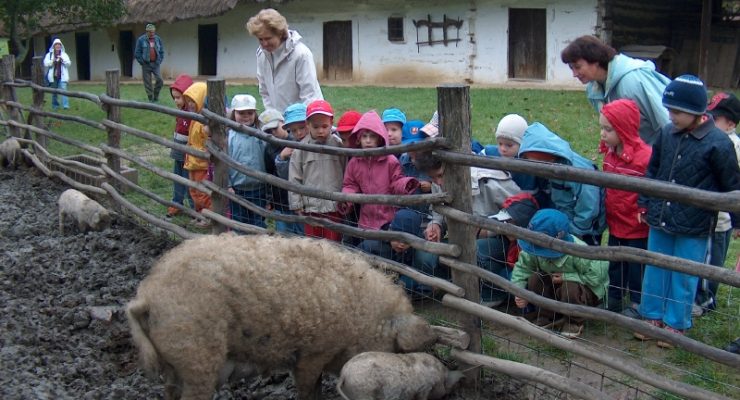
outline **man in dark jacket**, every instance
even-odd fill
[[[160,71],[160,66],[164,58],[164,47],[161,38],[156,33],[155,25],[150,23],[146,25],[146,33],[141,35],[137,40],[134,54],[137,61],[142,66],[142,77],[144,82],[144,86],[149,102],[157,102],[159,99],[159,95],[163,82]],[[155,80],[154,87],[152,87],[152,74]]]

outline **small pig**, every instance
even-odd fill
[[[322,371],[338,375],[343,364],[353,356],[365,351],[405,352],[422,351],[436,341],[437,335],[424,318],[414,315],[410,302],[402,290],[381,272],[372,268],[363,257],[326,240],[258,235],[241,236],[223,234],[203,236],[183,242],[160,258],[139,286],[136,297],[127,306],[128,322],[145,371],[151,376],[163,375],[165,379],[165,399],[211,399],[218,384],[236,372],[246,374],[288,370],[292,372],[299,400],[319,399]],[[248,367],[237,372],[234,366]]]
[[[365,352],[354,357],[346,363],[342,369],[337,385],[337,391],[346,400],[417,400],[440,399],[449,393],[463,376],[462,372],[449,370],[435,357],[426,353],[397,354],[378,352]]]
[[[16,168],[20,165],[23,160],[23,155],[21,152],[21,147],[18,141],[15,138],[11,137],[0,143],[0,165],[4,168]]]
[[[64,221],[65,217],[70,217],[77,222],[78,229],[82,232],[86,232],[90,230],[100,231],[105,229],[110,226],[111,218],[110,213],[98,203],[79,191],[74,189],[68,189],[60,195],[58,202],[59,210],[59,224],[60,234],[64,234]]]

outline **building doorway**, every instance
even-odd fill
[[[198,75],[214,76],[217,75],[218,32],[218,24],[209,24],[207,25],[198,25]]]
[[[75,35],[76,55],[77,75],[77,80],[90,80],[91,76],[90,59],[90,36],[88,32],[76,32]]]
[[[134,40],[133,31],[129,30],[119,31],[118,48],[118,54],[121,65],[122,76],[127,77],[133,77],[133,66],[135,45]]]
[[[544,80],[546,76],[546,9],[509,9],[508,67],[508,74],[510,79],[531,79]]]
[[[330,21],[323,24],[323,63],[324,75],[326,79],[335,81],[342,80],[352,80],[352,21]]]

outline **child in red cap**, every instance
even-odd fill
[[[349,110],[343,114],[338,121],[337,125],[336,130],[342,140],[343,147],[353,147],[350,143],[350,136],[354,128],[362,116],[362,114],[354,110]]]
[[[333,192],[341,192],[344,170],[346,161],[344,156],[316,153],[300,149],[296,149],[291,156],[289,168],[289,181],[316,189]],[[333,110],[330,104],[324,100],[317,100],[308,104],[306,111],[306,123],[309,134],[301,143],[330,146],[341,147],[342,143],[338,137],[332,134]],[[311,216],[328,219],[334,222],[339,222],[341,218],[335,201],[310,197],[289,191],[290,209],[301,215]],[[341,234],[322,227],[305,224],[304,228],[306,236],[318,237],[337,241],[341,241]]]

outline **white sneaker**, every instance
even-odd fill
[[[482,305],[486,307],[492,308],[500,306],[504,301],[504,299],[494,299],[496,300],[488,301],[482,301],[481,304]]]
[[[692,317],[701,317],[704,313],[704,309],[699,305],[698,304],[694,304],[692,307],[691,314]]]

